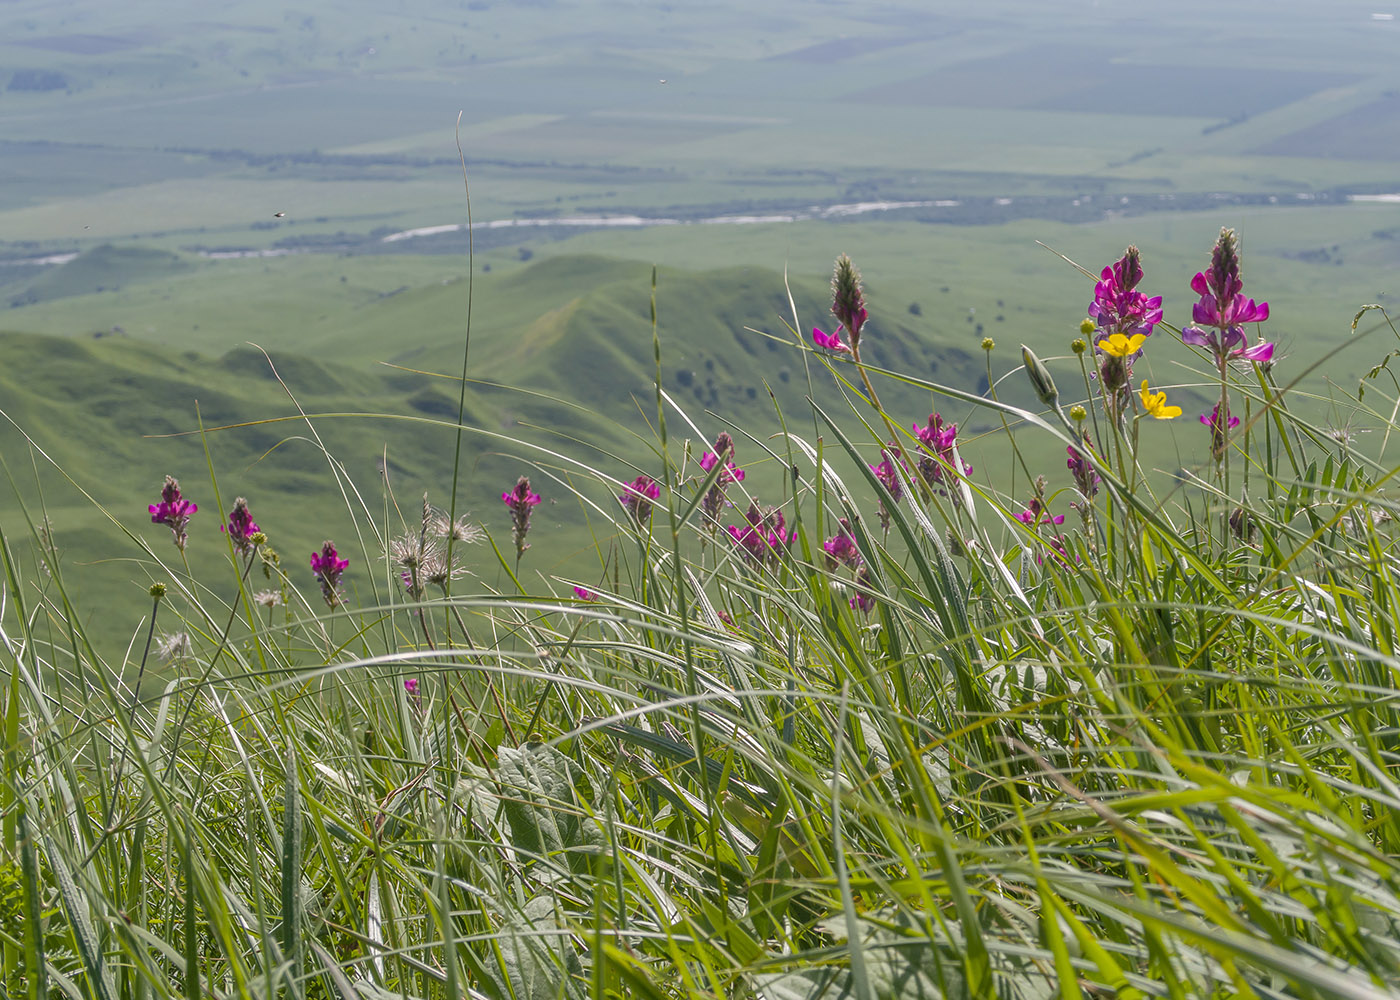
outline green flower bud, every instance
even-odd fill
[[[1094,333],[1097,328],[1097,323],[1092,319],[1087,317],[1081,321],[1079,328],[1081,334],[1088,336]]]
[[[1029,347],[1022,345],[1022,353],[1024,366],[1041,403],[1045,405],[1055,405],[1058,400],[1058,392],[1050,372]]]
[[[1087,419],[1087,409],[1082,405],[1076,404],[1070,408],[1069,413],[1070,418],[1077,422],[1081,422]]]
[[[1087,350],[1087,343],[1081,338],[1077,338],[1071,343],[1071,348],[1074,354],[1081,355]]]
[[[991,352],[995,347],[995,341],[990,337],[984,337],[981,342],[981,348],[986,352]]]
[[[163,582],[156,582],[151,585],[148,590],[148,594],[153,598],[159,600],[165,596],[167,589],[167,585]]]

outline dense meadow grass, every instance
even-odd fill
[[[292,537],[333,535],[314,547],[285,545],[260,496],[208,455],[208,488],[152,475],[148,525],[110,523],[149,580],[149,615],[122,655],[104,654],[38,505],[3,521],[3,781],[0,785],[0,960],[8,996],[132,997],[963,997],[1385,997],[1400,994],[1400,773],[1397,768],[1395,470],[1383,460],[1400,390],[1383,368],[1352,403],[1359,440],[1318,423],[1293,389],[1305,372],[1264,338],[1281,322],[1241,287],[1238,241],[1224,230],[1202,274],[1159,265],[1144,277],[1135,248],[1097,274],[1088,311],[1059,317],[1079,337],[1057,354],[978,344],[990,388],[904,368],[852,265],[841,257],[816,332],[806,294],[794,294],[771,328],[794,389],[767,397],[777,434],[722,425],[672,384],[654,286],[646,317],[653,389],[642,414],[610,432],[635,450],[586,448],[587,420],[539,435],[473,424],[466,391],[475,353],[461,352],[452,414],[402,417],[450,438],[457,466],[425,495],[359,490],[316,419],[301,422],[342,500],[336,511],[304,503]],[[580,510],[595,538],[586,572],[548,574],[551,500]],[[1399,337],[1382,308],[1355,304],[1353,328],[1381,362]],[[1147,458],[1175,419],[1195,428],[1196,444],[1171,476]],[[464,516],[484,449],[515,460],[492,468],[493,510]],[[1000,465],[963,456],[973,422],[1001,439]],[[1193,283],[1190,324],[1176,295],[1167,318],[1148,293]],[[934,414],[907,411],[909,388],[935,401]],[[581,354],[570,361],[576,387],[592,377]],[[765,377],[766,347],[741,362]]]

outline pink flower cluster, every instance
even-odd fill
[[[707,528],[716,525],[719,513],[728,502],[726,489],[731,483],[744,481],[745,471],[733,462],[734,444],[732,437],[727,432],[721,432],[715,439],[714,452],[703,452],[700,462],[701,467],[707,474],[713,470],[717,464],[724,463],[714,483],[702,500],[702,510]]]
[[[634,480],[624,486],[625,492],[618,498],[637,525],[644,526],[649,521],[653,508],[653,504],[660,496],[660,486],[654,479],[645,475],[638,475]]]
[[[848,599],[852,609],[867,613],[874,607],[875,600],[868,592],[871,582],[868,570],[857,546],[847,519],[843,518],[839,522],[841,530],[823,543],[828,571],[844,566],[855,571],[854,582],[857,589],[855,595]]]
[[[833,301],[831,311],[840,325],[829,335],[818,328],[813,328],[813,341],[819,346],[838,353],[851,352],[858,345],[862,328],[868,317],[860,275],[848,256],[843,254],[836,261],[832,282]],[[851,342],[850,347],[840,339],[843,331],[849,335]]]
[[[755,500],[745,514],[746,526],[742,527],[730,525],[727,530],[750,564],[756,566],[774,563],[785,554],[795,537],[795,530],[786,530],[785,519],[777,507],[760,508]]]
[[[541,497],[531,490],[528,477],[520,476],[514,489],[502,493],[502,500],[510,511],[512,518],[513,537],[518,559],[529,546],[525,541],[530,527],[530,517],[533,507],[541,503]]]
[[[260,531],[258,525],[253,522],[246,499],[238,496],[235,500],[229,515],[228,525],[220,528],[229,535],[235,549],[241,555],[246,555],[253,550],[252,535]]]
[[[188,537],[186,529],[192,516],[198,509],[196,503],[183,499],[178,481],[167,474],[161,493],[160,503],[148,505],[152,523],[165,524],[171,528],[176,546],[182,553],[185,549]]]
[[[1039,497],[1033,497],[1030,501],[1027,509],[1016,515],[1017,520],[1033,528],[1041,524],[1061,525],[1065,522],[1065,515],[1052,516],[1046,509]]]
[[[1234,230],[1222,229],[1212,254],[1211,266],[1207,272],[1196,273],[1190,287],[1201,297],[1193,308],[1193,325],[1182,330],[1182,342],[1209,349],[1220,367],[1230,360],[1269,362],[1276,346],[1268,341],[1248,347],[1243,325],[1249,323],[1262,323],[1269,318],[1268,302],[1258,303],[1242,294],[1238,242]]]
[[[1113,334],[1121,334],[1130,338],[1136,335],[1151,336],[1154,326],[1163,319],[1162,296],[1149,297],[1136,289],[1143,276],[1139,251],[1135,246],[1129,246],[1120,260],[1104,268],[1094,290],[1094,299],[1088,309],[1088,314],[1098,325],[1093,339],[1096,346]]]
[[[310,560],[310,566],[321,587],[323,597],[329,606],[334,607],[341,603],[342,597],[339,585],[341,577],[349,564],[349,560],[340,558],[333,541],[326,540],[319,551],[313,553]]]
[[[853,538],[848,520],[842,517],[839,522],[841,529],[838,533],[823,543],[823,549],[827,556],[827,569],[834,569],[839,565],[855,569],[864,561]]]
[[[958,429],[955,423],[946,422],[937,412],[929,415],[927,426],[912,425],[925,452],[920,456],[916,465],[922,479],[931,487],[945,483],[945,474],[950,474],[959,468],[955,461],[954,454]],[[965,462],[961,464],[962,475],[972,473],[972,465]]]

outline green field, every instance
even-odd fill
[[[828,321],[823,289],[833,256],[848,251],[865,271],[875,311],[870,360],[976,392],[984,386],[983,336],[998,340],[992,371],[1011,398],[1027,401],[1013,348],[1027,342],[1077,379],[1068,347],[1093,285],[1038,240],[1095,271],[1137,242],[1173,324],[1189,317],[1189,283],[1223,223],[1243,231],[1250,292],[1272,303],[1269,331],[1294,375],[1326,357],[1297,387],[1299,401],[1325,426],[1349,426],[1357,380],[1390,350],[1387,331],[1342,352],[1356,307],[1395,295],[1400,205],[1344,202],[1347,191],[1387,192],[1394,178],[1387,116],[1400,76],[1389,55],[1397,30],[1361,4],[1142,4],[1122,9],[897,4],[871,10],[789,2],[753,16],[732,5],[436,4],[396,13],[353,2],[333,16],[250,2],[215,23],[158,2],[123,9],[19,2],[0,7],[0,302],[8,331],[5,412],[134,532],[160,475],[208,476],[197,438],[150,437],[205,426],[292,417],[297,411],[258,350],[266,350],[303,408],[340,415],[314,424],[349,479],[382,515],[386,485],[403,504],[448,482],[468,298],[467,238],[462,231],[384,244],[387,233],[466,221],[454,129],[458,113],[477,223],[633,214],[688,223],[640,228],[496,227],[477,231],[469,376],[514,390],[473,386],[467,397],[469,500],[485,521],[498,512],[500,483],[538,454],[490,436],[522,437],[619,478],[645,455],[655,410],[648,297],[656,263],[663,386],[696,421],[695,447],[728,423],[777,428],[765,381],[786,415],[808,422],[807,357],[796,350],[783,274],[793,287],[801,332]],[[341,502],[309,428],[295,421],[217,432],[208,437],[224,494],[257,492],[293,550],[309,549],[326,528],[296,515],[310,501]],[[42,470],[38,476],[68,557],[87,563],[130,556],[95,541],[101,519],[69,486]],[[1198,413],[1210,396],[1193,369],[1155,353],[1142,370]],[[1201,436],[1183,421],[1148,453],[1162,471],[1199,461]],[[145,569],[105,562],[90,578],[140,597]],[[37,496],[28,454],[7,431],[4,454],[27,502]],[[882,201],[940,204],[821,219],[827,207]],[[891,383],[887,402],[920,420],[934,400]],[[586,510],[550,508],[559,530],[584,543]],[[1003,468],[1002,444],[978,454],[986,425],[966,428],[978,467]],[[807,222],[734,225],[746,215],[801,215]],[[830,377],[817,368],[816,399],[841,405]],[[286,255],[212,260],[207,254],[263,249]],[[14,261],[78,253],[62,266]],[[1202,38],[1251,37],[1246,49]]]
[[[578,211],[704,212],[733,206],[1012,195],[1197,195],[1217,191],[1293,195],[1349,187],[1375,189],[1390,183],[1390,101],[1400,79],[1390,55],[1395,29],[1360,4],[1236,4],[1229,6],[1139,4],[1131,11],[1058,10],[1018,3],[983,5],[975,17],[952,5],[897,4],[866,12],[789,1],[755,19],[727,6],[626,8],[604,4],[433,4],[409,16],[354,3],[333,18],[256,3],[240,6],[236,23],[193,20],[158,3],[137,4],[118,18],[96,5],[8,4],[0,17],[0,238],[66,250],[120,237],[262,247],[288,235],[422,226],[461,220],[454,128],[458,111],[481,219]],[[1253,39],[1246,50],[1210,40],[1234,33]]]

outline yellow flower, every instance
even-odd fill
[[[1182,407],[1166,405],[1166,392],[1154,393],[1150,392],[1148,382],[1145,378],[1141,385],[1141,399],[1145,412],[1157,419],[1170,419],[1181,415]]]
[[[1146,339],[1146,335],[1138,334],[1129,337],[1120,333],[1115,333],[1099,343],[1099,347],[1107,354],[1114,357],[1123,358],[1133,354],[1139,350]]]

